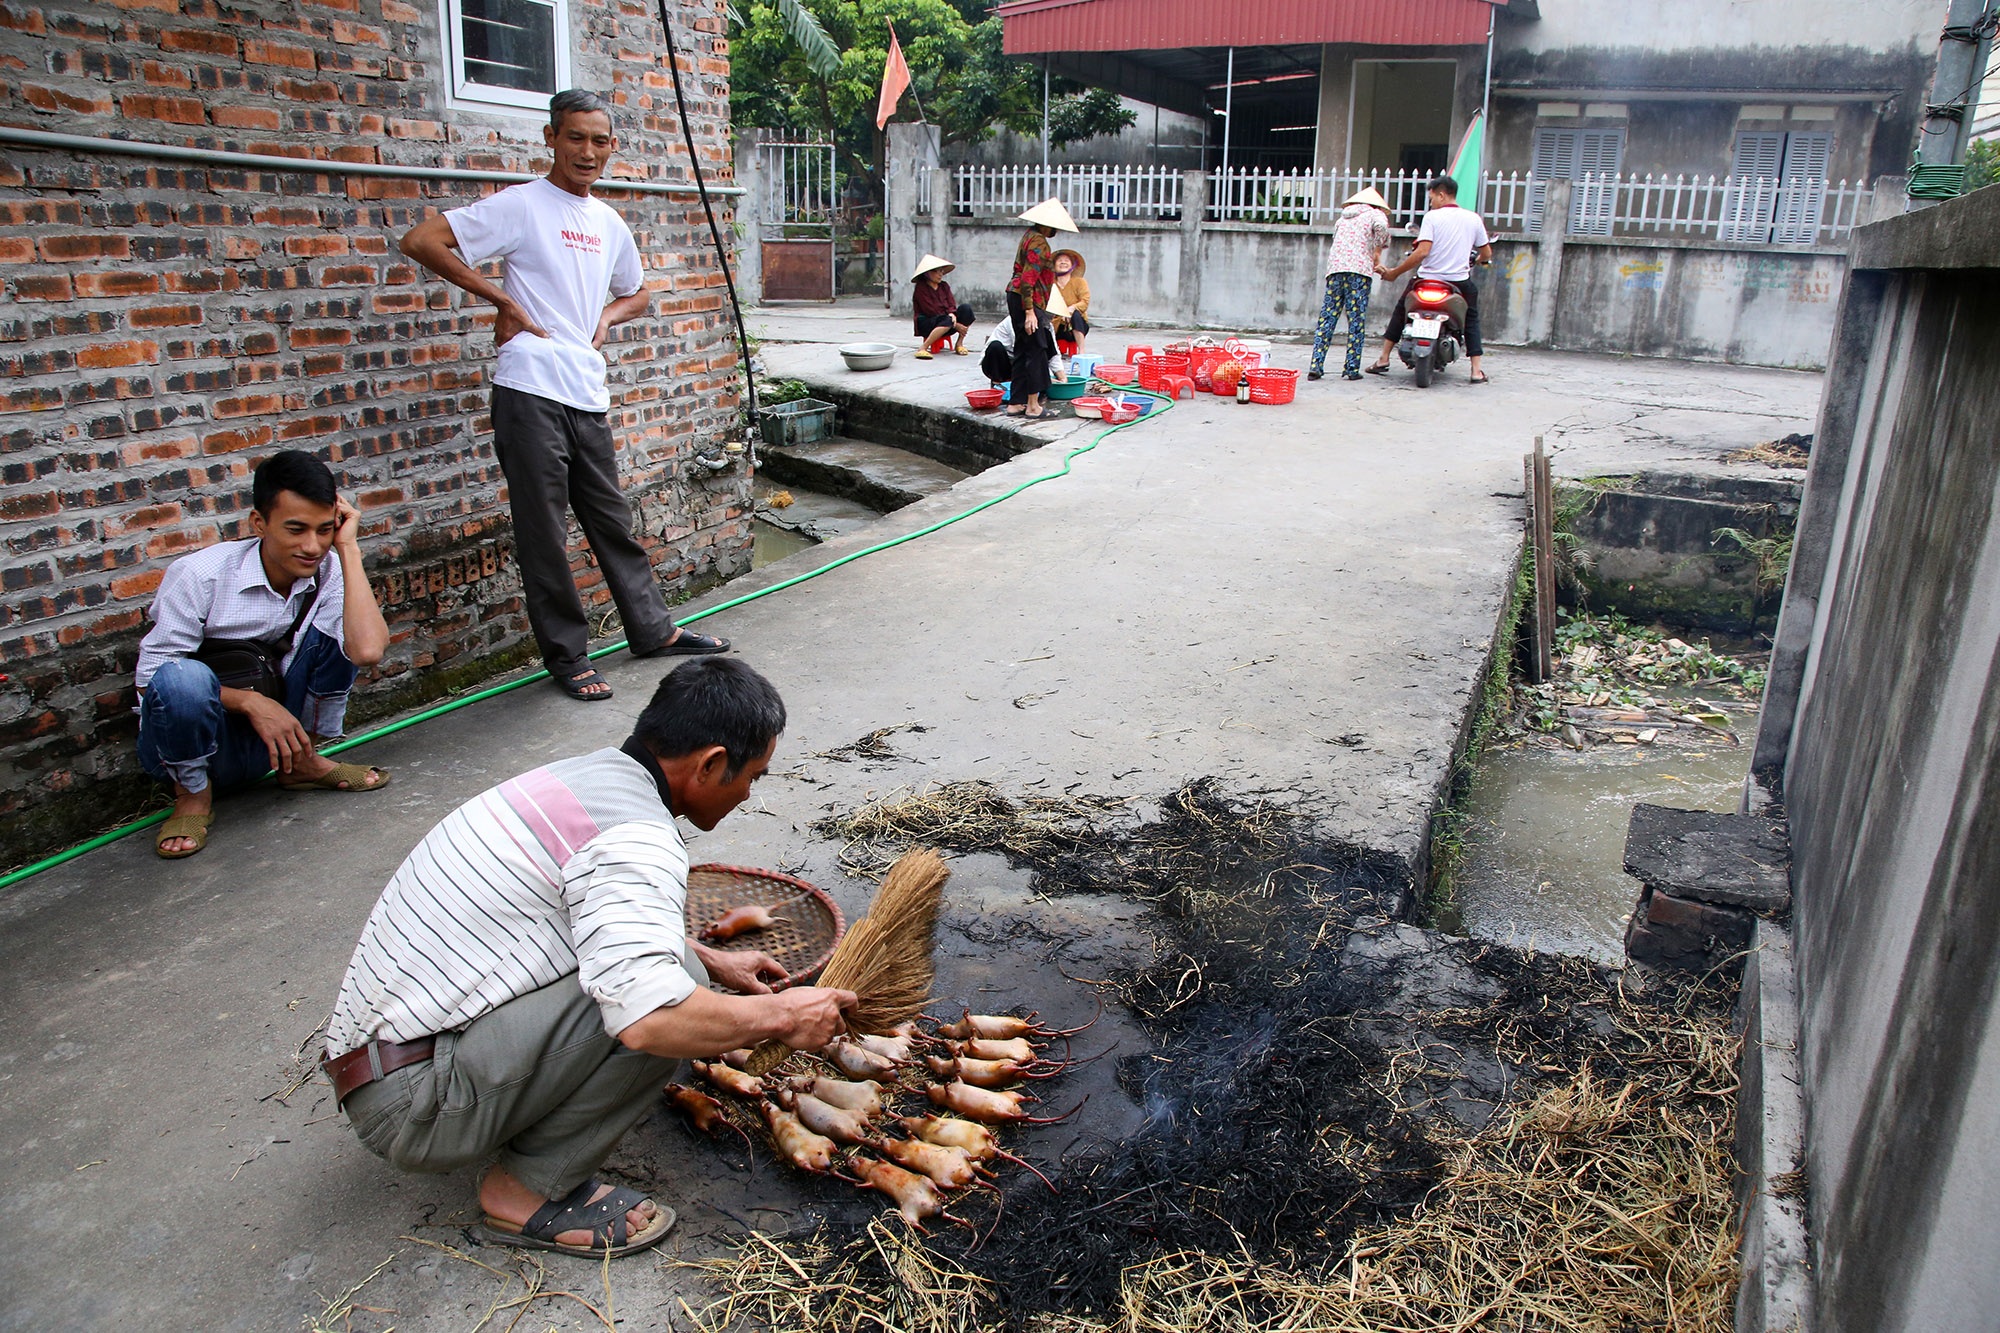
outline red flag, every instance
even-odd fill
[[[877,112],[877,126],[880,131],[893,116],[901,97],[911,84],[910,72],[891,23],[890,28],[890,44],[885,64]]]

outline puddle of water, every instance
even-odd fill
[[[773,563],[817,544],[810,539],[788,529],[777,526],[761,519],[753,519],[753,569]]]
[[[1637,901],[1640,884],[1622,871],[1623,849],[1631,808],[1639,802],[1727,812],[1737,810],[1749,759],[1747,738],[1755,733],[1755,715],[1732,712],[1732,727],[1747,743],[1739,748],[1716,736],[1711,743],[1648,747],[1604,744],[1581,752],[1530,745],[1489,751],[1481,762],[1468,797],[1464,852],[1455,880],[1463,931],[1476,937],[1614,962],[1622,961],[1625,919]]]

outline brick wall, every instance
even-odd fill
[[[0,145],[0,673],[0,865],[13,864],[129,816],[155,797],[134,759],[131,670],[153,591],[175,556],[246,532],[248,473],[270,451],[297,446],[325,456],[363,513],[364,551],[394,636],[387,657],[355,697],[360,719],[431,698],[532,657],[502,486],[485,411],[492,312],[402,260],[395,239],[422,217],[496,189],[493,184],[233,168]],[[0,125],[325,161],[531,172],[545,164],[537,119],[447,108],[437,6],[393,0],[0,0]],[[739,469],[712,478],[689,459],[736,435],[740,380],[720,269],[694,197],[604,190],[634,229],[654,294],[653,314],[616,334],[611,384],[623,472],[662,583],[680,592],[748,568],[748,482]],[[571,0],[573,83],[606,91],[620,108],[621,172],[670,182],[690,179],[652,4],[639,0]],[[672,0],[695,138],[711,181],[729,181],[727,51],[719,0]],[[595,603],[609,602],[578,541],[577,570]]]

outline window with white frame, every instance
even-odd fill
[[[567,0],[440,0],[444,42],[449,58],[452,101],[545,112],[552,94],[569,86],[570,64]]]

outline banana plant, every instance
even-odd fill
[[[841,58],[839,50],[817,19],[801,0],[768,0],[780,16],[791,38],[809,67],[822,78],[830,78],[839,71]],[[727,7],[730,21],[739,27],[747,26],[741,12],[732,4]]]

